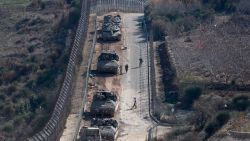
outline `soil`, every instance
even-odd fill
[[[82,53],[82,60],[78,69],[76,73],[76,79],[74,83],[74,93],[71,99],[71,107],[69,115],[66,121],[65,128],[62,135],[60,139],[60,141],[66,141],[73,140],[74,134],[75,136],[75,131],[77,128],[77,123],[79,119],[79,116],[81,117],[83,115],[80,115],[79,114],[80,110],[79,108],[81,107],[84,94],[85,86],[86,88],[88,84],[84,83],[86,82],[86,76],[87,70],[86,66],[88,65],[88,59],[90,58],[90,54],[92,46],[93,43],[92,43],[94,31],[95,29],[94,24],[89,24],[87,38],[84,44],[82,44],[83,48]],[[90,15],[89,19],[89,23],[93,23],[94,21],[94,15]]]

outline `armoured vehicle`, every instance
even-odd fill
[[[121,19],[120,15],[115,16],[113,17],[112,15],[109,15],[105,16],[103,20],[102,31],[102,38],[105,42],[106,41],[121,40]]]
[[[93,99],[93,101],[91,105],[91,111],[92,115],[96,116],[107,117],[113,117],[115,112],[117,109],[117,98],[115,93],[111,92],[104,91],[100,91],[96,93]]]
[[[115,52],[111,50],[106,50],[108,51],[103,50],[98,58],[97,67],[97,71],[100,73],[104,73],[117,74],[119,66],[118,61],[119,61],[119,57]]]
[[[118,132],[117,133],[117,129],[112,126],[101,126],[99,127],[101,136],[103,141],[114,141],[116,137]]]
[[[99,128],[97,127],[89,127],[83,126],[80,131],[79,136],[80,134],[80,141],[101,141],[101,133]]]

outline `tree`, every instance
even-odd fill
[[[70,8],[70,9],[68,21],[68,27],[72,27],[77,24],[79,19],[81,15],[81,10],[80,9],[76,7],[74,7]]]
[[[194,101],[198,99],[202,93],[202,89],[201,88],[196,86],[191,86],[193,87],[189,87],[185,89],[185,93],[182,99],[182,107],[185,109],[190,109],[192,106]]]
[[[205,136],[206,139],[210,137],[211,136],[225,124],[227,123],[230,118],[230,117],[229,113],[225,112],[221,112],[223,113],[220,113],[217,115],[216,116],[208,125],[205,130],[206,134],[206,138]]]
[[[248,96],[240,95],[242,96],[238,96],[234,98],[233,99],[232,104],[233,108],[240,111],[244,111],[248,108],[250,103],[249,98]]]

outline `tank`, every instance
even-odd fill
[[[108,16],[104,16],[102,28],[102,39],[105,41],[120,41],[121,39],[121,19],[120,15],[118,15],[113,17],[112,15],[106,15]]]
[[[100,73],[106,73],[113,74],[117,74],[119,66],[118,62],[119,60],[119,56],[113,51],[109,50],[107,51],[102,51],[102,52],[98,58],[97,67],[97,71]]]
[[[80,134],[80,141],[101,141],[101,136],[100,129],[97,127],[89,127],[83,126],[80,131],[79,136]]]
[[[91,111],[92,115],[98,116],[104,116],[113,117],[115,112],[117,108],[117,97],[115,93],[113,92],[103,91],[99,91],[94,95],[92,104],[91,105]]]

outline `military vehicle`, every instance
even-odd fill
[[[116,74],[118,73],[119,63],[118,65],[119,57],[114,51],[110,50],[103,50],[98,58],[97,66],[97,70],[99,73],[103,73]]]
[[[110,41],[119,40],[117,41],[121,40],[121,19],[120,15],[114,16],[114,17],[111,15],[106,15],[108,16],[104,16],[102,28],[102,39],[105,41]]]
[[[100,133],[103,140],[112,141],[114,141],[116,137],[118,134],[118,123],[115,119],[109,118],[93,118],[93,120],[91,122],[91,126],[94,127],[98,127],[100,129]]]
[[[91,127],[83,126],[80,131],[79,136],[80,134],[80,141],[101,141],[101,133],[99,128],[97,127]]]
[[[113,92],[103,91],[99,91],[94,95],[92,104],[91,105],[91,111],[92,115],[96,116],[107,117],[113,117],[117,108],[117,98],[115,93]]]

